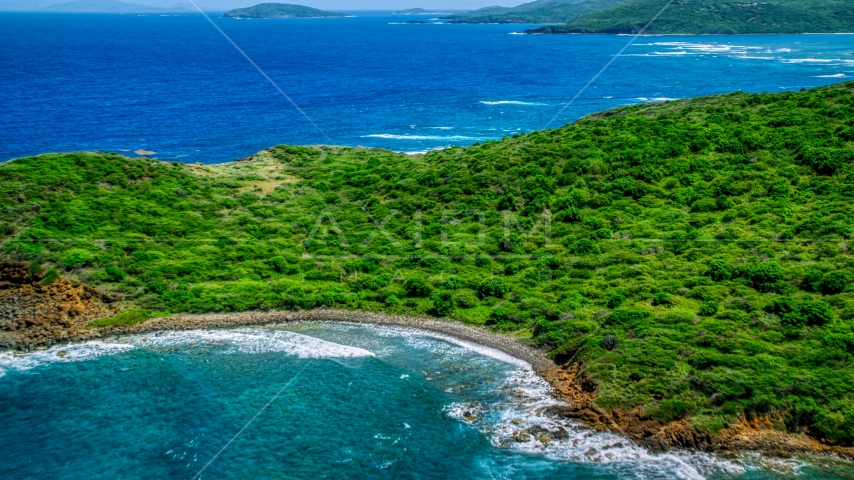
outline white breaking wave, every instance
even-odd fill
[[[814,76],[814,78],[845,78],[847,75],[843,73],[838,73],[840,74],[834,74],[822,75]]]
[[[363,135],[361,138],[377,138],[399,140],[441,140],[445,141],[464,140],[484,140],[480,137],[458,136],[440,136],[418,135],[406,135],[384,134]]]
[[[842,60],[836,59],[831,59],[809,58],[803,59],[785,59],[784,62],[787,63],[791,63],[795,64],[800,63],[823,63],[838,62]]]
[[[94,360],[99,357],[118,354],[139,348],[150,347],[177,347],[190,345],[205,344],[225,347],[225,353],[236,353],[253,354],[279,352],[301,358],[352,358],[373,356],[372,352],[359,348],[342,345],[291,332],[259,328],[255,329],[223,330],[202,330],[171,332],[165,332],[158,335],[137,335],[128,337],[126,341],[117,342],[92,341],[64,346],[56,346],[49,349],[26,354],[0,353],[0,378],[12,371],[24,371],[51,364]]]
[[[235,330],[200,330],[173,332],[165,332],[155,337],[145,337],[135,336],[130,340],[135,347],[166,347],[181,346],[205,343],[226,347],[226,352],[252,354],[279,352],[301,358],[349,358],[373,356],[372,352],[360,348],[342,345],[293,332],[263,328],[247,328]]]
[[[499,388],[507,394],[501,395],[507,400],[491,405],[454,403],[444,409],[446,415],[472,426],[488,437],[493,445],[536,455],[544,455],[555,460],[606,465],[622,478],[660,478],[662,471],[671,472],[678,479],[703,479],[706,475],[725,474],[743,474],[746,468],[737,463],[720,460],[713,455],[702,453],[677,452],[657,454],[635,445],[631,441],[613,434],[595,432],[587,429],[575,422],[546,416],[544,412],[548,407],[565,404],[550,396],[551,387],[526,365],[511,373]],[[532,436],[524,437],[524,431],[537,426],[552,432],[564,429],[568,437],[544,442]]]
[[[489,438],[493,445],[537,455],[543,455],[554,460],[608,465],[620,478],[659,478],[662,471],[672,472],[677,479],[703,479],[706,475],[725,474],[742,474],[747,470],[739,463],[720,460],[714,455],[703,453],[678,452],[658,454],[650,452],[617,435],[591,431],[576,422],[544,415],[548,407],[565,404],[551,396],[552,387],[533,371],[529,363],[498,350],[432,331],[403,327],[359,324],[360,328],[368,329],[378,336],[404,338],[410,348],[424,348],[448,358],[470,351],[517,367],[498,387],[502,400],[494,404],[481,404],[453,403],[444,408],[445,415],[472,426]],[[521,432],[535,426],[554,432],[562,428],[567,431],[569,437],[546,442],[530,437],[527,442],[518,441]],[[434,339],[445,342],[437,344]]]
[[[21,355],[8,352],[0,354],[0,378],[10,371],[24,371],[48,364],[86,361],[107,355],[112,355],[135,349],[132,345],[120,343],[111,343],[99,341],[93,341],[77,344],[70,344],[66,346],[56,346],[46,350]]]
[[[380,337],[393,337],[405,339],[409,347],[429,349],[444,355],[452,356],[457,355],[465,351],[471,351],[483,356],[491,358],[519,367],[530,367],[529,363],[496,349],[456,338],[452,336],[432,331],[410,327],[404,327],[381,325],[360,324],[349,322],[336,322],[345,325],[356,326],[369,330]],[[433,342],[424,340],[437,340],[445,341],[447,345],[437,344]]]
[[[481,104],[488,105],[512,105],[535,106],[545,106],[549,105],[545,103],[533,102],[529,102],[506,100],[502,100],[498,101],[480,101]]]

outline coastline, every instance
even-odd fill
[[[168,331],[233,328],[307,322],[336,322],[400,327],[432,332],[497,350],[530,364],[533,371],[552,387],[551,396],[566,404],[547,408],[547,415],[578,422],[592,431],[611,432],[652,451],[661,452],[672,450],[703,451],[732,458],[751,451],[775,458],[789,458],[806,455],[854,461],[854,448],[829,445],[801,433],[790,433],[778,430],[772,417],[743,418],[716,433],[699,431],[687,420],[662,422],[647,415],[642,405],[630,410],[615,409],[606,411],[595,404],[599,386],[587,376],[581,363],[559,365],[546,357],[544,351],[510,336],[467,325],[457,321],[334,309],[315,309],[298,311],[253,311],[225,314],[178,314],[133,325],[90,330],[78,336],[66,338],[56,344]]]
[[[167,317],[152,319],[142,323],[99,330],[99,336],[134,335],[167,330],[172,331],[204,329],[222,329],[304,322],[340,322],[403,327],[424,330],[454,337],[454,338],[498,350],[530,364],[536,372],[555,367],[554,362],[548,359],[541,350],[516,342],[513,337],[466,325],[458,321],[426,318],[334,309],[313,309],[297,311],[278,311],[274,310],[225,314],[178,314]]]

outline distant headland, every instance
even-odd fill
[[[623,34],[636,34],[642,32],[649,34],[718,34],[722,35],[743,34],[854,33],[854,3],[849,0],[769,0],[762,2],[724,2],[712,0],[675,1],[662,11],[663,2],[656,0],[631,0],[603,10],[599,10],[567,21],[560,25],[538,27],[524,32],[534,34],[590,33]]]
[[[230,11],[223,14],[223,18],[238,18],[242,19],[257,18],[314,18],[337,17],[346,17],[344,13],[329,12],[309,7],[298,5],[274,3],[263,3],[252,7],[236,9]]]

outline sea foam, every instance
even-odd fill
[[[70,344],[66,346],[56,346],[49,349],[26,354],[0,353],[0,378],[10,371],[27,371],[45,365],[56,363],[78,362],[92,360],[105,355],[112,355],[135,349],[132,345],[99,341],[91,341],[77,344]]]
[[[549,105],[545,103],[535,102],[528,102],[509,100],[500,100],[498,101],[480,101],[481,104],[488,105],[509,105],[532,106],[544,106]]]
[[[88,361],[104,356],[118,354],[141,348],[154,348],[181,347],[202,344],[212,345],[222,348],[224,353],[234,353],[253,354],[277,352],[301,358],[352,358],[373,356],[372,352],[359,348],[342,345],[291,332],[261,328],[247,328],[235,330],[203,330],[164,332],[157,335],[134,335],[122,341],[92,341],[64,346],[56,346],[49,349],[26,354],[0,353],[0,378],[12,371],[24,371],[55,363]]]
[[[216,345],[224,348],[226,353],[234,353],[253,354],[278,352],[302,358],[348,358],[373,356],[372,352],[360,348],[343,345],[292,332],[262,328],[247,328],[234,330],[200,330],[173,332],[166,332],[154,337],[133,337],[131,343],[137,347],[176,347],[204,343]]]
[[[384,134],[363,135],[361,138],[376,138],[396,140],[439,140],[444,141],[467,140],[485,140],[480,137],[458,136],[440,136],[418,135],[406,135]]]

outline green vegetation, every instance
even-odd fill
[[[297,5],[274,3],[263,3],[252,7],[235,9],[225,13],[222,17],[237,18],[309,18],[332,17],[345,17],[346,15],[342,13],[329,12],[309,7]]]
[[[126,326],[145,322],[153,317],[148,310],[134,309],[136,310],[128,310],[109,318],[96,320],[90,323],[90,326],[101,328],[108,327]]]
[[[638,105],[592,115],[571,126],[417,156],[357,148],[279,146],[260,153],[251,160],[216,166],[188,165],[94,153],[54,154],[20,159],[0,166],[0,252],[10,260],[36,262],[109,292],[122,293],[133,307],[168,312],[211,312],[329,307],[443,316],[532,337],[559,361],[580,361],[601,386],[598,401],[604,407],[644,406],[660,419],[691,418],[700,429],[717,430],[741,413],[772,414],[789,428],[844,443],[854,443],[854,308],[852,238],[854,231],[854,83],[808,91],[753,95],[741,93],[657,104]]]
[[[581,16],[607,9],[626,2],[630,0],[537,0],[514,7],[487,7],[474,11],[441,17],[451,23],[473,23],[478,24],[487,23],[524,24],[551,23],[564,23]]]
[[[837,33],[854,32],[854,3],[848,0],[767,0],[763,2],[726,1],[714,0],[675,0],[650,26],[645,33],[652,34],[760,34],[783,33]],[[532,29],[527,33],[638,33],[659,13],[669,0],[632,0],[610,8],[588,14],[575,19],[564,25]]]

